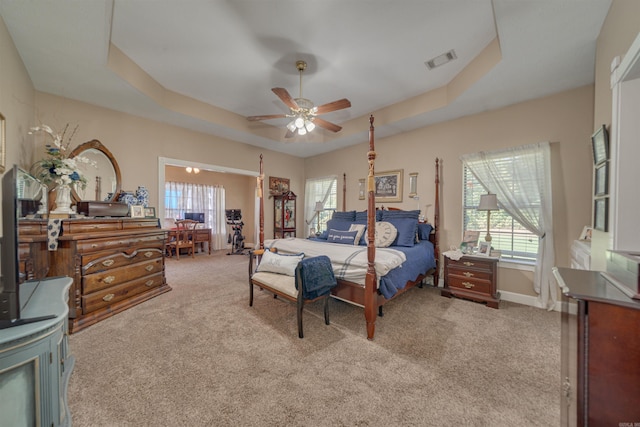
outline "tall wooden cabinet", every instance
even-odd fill
[[[289,191],[278,195],[274,195],[274,238],[296,237],[296,200],[297,196],[293,192]]]
[[[561,426],[579,426],[632,425],[640,421],[640,367],[638,356],[640,352],[640,302],[630,298],[602,276],[600,272],[559,268],[554,273],[563,289],[561,339],[561,363],[562,389]]]
[[[165,278],[164,252],[165,232],[161,230],[157,219],[119,218],[89,218],[85,219],[63,219],[56,251],[28,251],[30,261],[24,265],[42,265],[42,260],[38,257],[48,256],[48,276],[68,276],[74,280],[69,292],[69,330],[73,333],[131,307],[170,290]],[[24,228],[34,230],[35,223],[20,222],[19,243],[33,247],[32,241],[37,241],[40,237],[21,233]],[[47,221],[40,221],[46,226]]]

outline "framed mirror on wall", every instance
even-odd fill
[[[419,173],[415,172],[409,174],[409,195],[407,195],[411,198],[415,197],[417,194],[417,180],[418,174]]]
[[[121,176],[119,166],[116,160],[110,151],[98,140],[91,140],[80,145],[74,149],[70,155],[71,158],[81,156],[95,162],[96,168],[90,167],[85,168],[85,173],[87,180],[87,185],[85,189],[74,188],[72,191],[72,197],[75,202],[83,200],[88,201],[107,201],[111,202],[116,201],[121,189]]]

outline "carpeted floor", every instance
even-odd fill
[[[502,301],[498,311],[473,302],[441,297],[439,290],[431,288],[413,289],[385,306],[385,316],[377,319],[375,341],[367,341],[362,309],[336,300],[330,301],[331,326],[324,326],[321,303],[309,305],[304,314],[305,339],[298,339],[294,306],[258,290],[253,307],[248,307],[247,257],[220,251],[212,255],[200,254],[166,261],[167,280],[173,290],[70,336],[71,351],[77,358],[68,393],[73,426],[451,426],[554,426],[560,423],[560,314]]]

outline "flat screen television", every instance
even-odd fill
[[[33,318],[25,318],[21,317],[22,308],[19,291],[20,283],[19,277],[18,228],[18,176],[21,172],[15,164],[12,169],[8,170],[2,178],[2,236],[0,247],[0,330],[2,329],[52,318],[56,316],[45,316]],[[29,300],[25,298],[24,304]]]
[[[194,220],[199,222],[200,223],[204,223],[204,213],[189,213],[189,212],[184,214],[184,219]]]

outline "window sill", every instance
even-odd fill
[[[531,262],[519,261],[510,260],[506,259],[500,259],[499,264],[498,262],[498,267],[502,268],[518,270],[529,271],[533,272],[535,269],[535,264]]]

